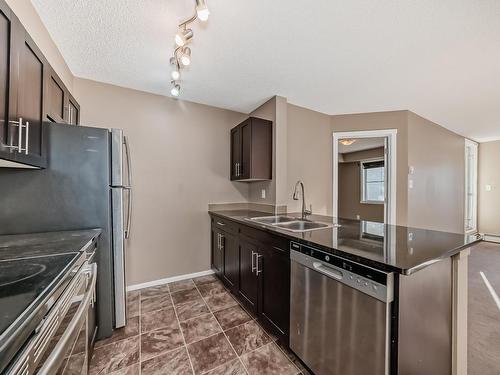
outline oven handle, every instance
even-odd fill
[[[83,299],[75,315],[69,324],[65,332],[38,373],[40,375],[48,375],[55,374],[64,360],[66,354],[79,333],[83,323],[82,322],[87,316],[89,306],[93,298],[97,275],[97,267],[96,263],[92,263],[84,272],[90,274],[90,282],[87,286]]]

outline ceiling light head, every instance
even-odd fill
[[[176,34],[175,38],[175,42],[177,46],[181,47],[185,45],[192,39],[193,35],[193,31],[190,29],[182,29]]]
[[[172,70],[171,75],[172,80],[176,81],[180,79],[180,72],[175,68],[176,69]]]
[[[343,139],[339,141],[342,145],[347,146],[349,146],[356,142],[356,140],[354,139]]]
[[[180,94],[180,86],[181,85],[173,83],[175,84],[174,85],[171,90],[171,95],[174,97],[178,97]]]
[[[185,47],[184,49],[183,47],[182,53],[180,59],[181,63],[185,66],[186,66],[190,65],[191,61],[191,51],[189,47]]]
[[[200,20],[204,22],[208,20],[210,13],[210,12],[206,4],[205,0],[196,0],[196,9],[197,15]]]

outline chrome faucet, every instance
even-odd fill
[[[306,220],[307,216],[312,214],[312,210],[308,210],[306,209],[305,198],[304,186],[303,182],[300,180],[296,182],[293,195],[293,200],[299,200],[298,188],[300,184],[301,189],[302,203],[302,214],[301,218],[302,220]]]

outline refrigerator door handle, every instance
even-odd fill
[[[123,141],[127,166],[128,180],[126,188],[128,190],[127,207],[127,222],[125,228],[125,234],[124,232],[125,239],[129,239],[131,225],[132,205],[132,178],[131,165],[130,150],[127,136],[123,136]]]

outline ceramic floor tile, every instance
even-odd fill
[[[129,318],[139,316],[139,291],[132,291],[127,293],[127,317]]]
[[[241,306],[235,304],[235,306],[222,310],[218,311],[214,313],[215,316],[219,322],[223,330],[227,330],[252,320],[252,317],[248,314],[246,312]]]
[[[130,337],[139,335],[139,316],[136,317],[128,318],[127,321],[126,326],[122,328],[113,331],[113,333],[111,337],[101,340],[100,340],[95,343],[96,348]]]
[[[188,345],[188,349],[194,369],[195,373],[198,374],[214,369],[232,360],[237,358],[237,357],[223,333],[218,334],[194,343]]]
[[[143,361],[161,354],[165,352],[170,351],[184,345],[184,342],[180,328],[179,329],[178,324],[176,328],[171,328],[169,327],[149,332],[141,335],[141,358]]]
[[[288,358],[299,370],[303,375],[313,375],[310,371],[306,369],[304,365],[303,365],[295,354],[289,349],[283,346],[283,345],[280,341],[276,341],[275,343]]]
[[[175,305],[177,305],[198,300],[202,298],[197,289],[192,289],[188,290],[185,290],[173,293],[172,294],[172,299]]]
[[[161,295],[144,299],[141,302],[141,312],[142,314],[160,309],[172,307],[172,302],[170,296],[170,294],[163,294],[165,295]]]
[[[141,366],[142,375],[192,375],[192,370],[187,352],[185,347],[181,347],[181,348],[171,351],[154,358],[144,361]]]
[[[153,297],[163,296],[169,294],[169,286],[167,285],[160,285],[152,287],[148,288],[142,289],[140,291],[141,301]]]
[[[193,279],[193,282],[198,286],[214,282],[219,282],[219,280],[214,276],[216,275],[206,275],[208,276],[204,276],[196,278]]]
[[[201,298],[199,299],[182,304],[175,307],[177,312],[178,317],[181,322],[190,319],[210,312],[209,308]]]
[[[240,360],[236,359],[223,365],[216,368],[204,374],[209,375],[246,375],[247,373],[240,361]]]
[[[226,292],[222,292],[222,293],[215,294],[207,297],[205,300],[207,304],[213,312],[214,312],[225,309],[229,307],[237,305],[237,303],[234,299],[234,298],[230,296],[230,294]]]
[[[110,375],[139,375],[140,364],[135,364],[133,365],[119,370],[111,373],[108,374]]]
[[[177,327],[178,324],[174,309],[172,308],[168,308],[166,309],[158,310],[151,312],[145,313],[141,315],[141,333],[145,333],[154,330],[168,327],[173,329]]]
[[[226,292],[226,290],[222,283],[218,282],[215,282],[211,283],[205,284],[198,286],[200,293],[203,297],[207,297],[216,294],[224,292]]]
[[[172,293],[183,290],[193,289],[196,287],[193,281],[194,280],[189,279],[188,280],[184,280],[173,282],[169,284],[170,292]]]
[[[90,374],[103,374],[119,370],[139,362],[139,337],[133,337],[127,339],[121,340],[99,348],[95,349],[91,363],[91,367]]]
[[[187,344],[206,338],[222,331],[217,321],[214,316],[210,313],[180,323]]]
[[[279,349],[273,342],[256,350],[248,353],[242,356],[241,359],[248,372],[249,375],[295,375],[299,373],[298,370]]]
[[[254,321],[249,321],[249,322],[231,329],[225,332],[230,341],[238,355],[242,355],[246,353],[256,349],[269,343],[271,340],[260,326]]]

